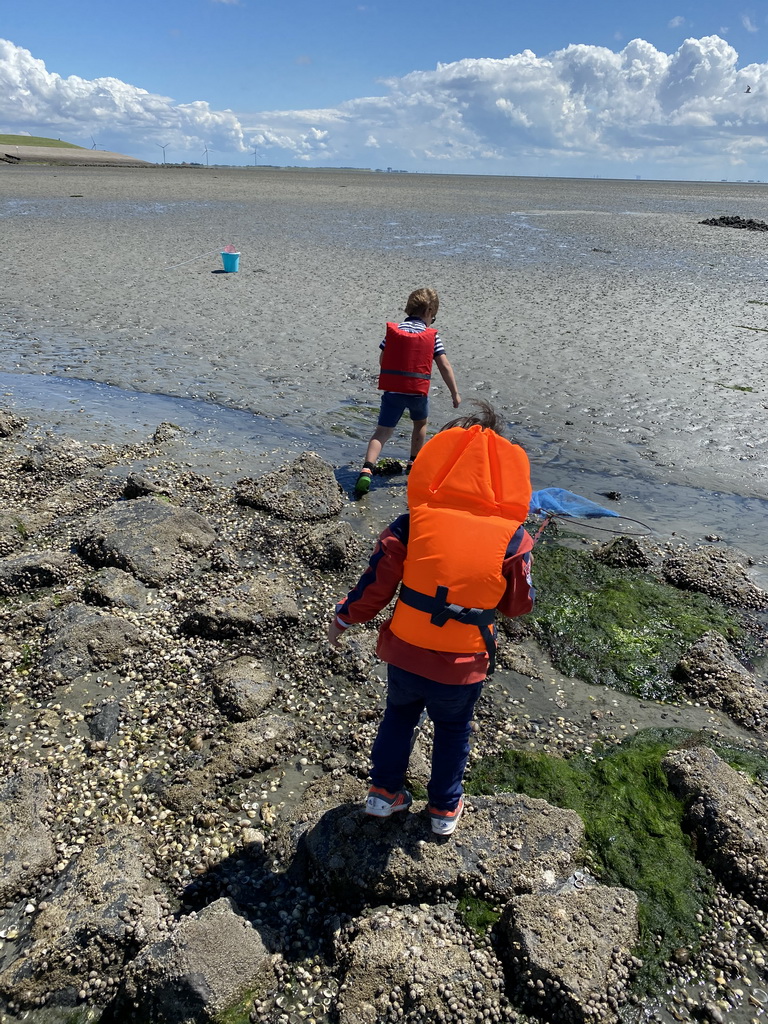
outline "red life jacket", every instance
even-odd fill
[[[429,389],[435,342],[437,330],[428,328],[418,334],[400,330],[397,324],[388,322],[385,338],[385,346],[382,352],[381,369],[378,382],[378,390],[412,394],[428,394]]]
[[[427,649],[459,653],[487,650],[492,672],[495,649],[493,626],[496,607],[507,587],[502,568],[509,541],[527,517],[531,491],[528,459],[523,449],[477,424],[466,430],[459,427],[440,432],[425,445],[414,464],[408,483],[410,529],[402,582],[391,625],[392,632],[402,640]]]

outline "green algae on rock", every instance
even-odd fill
[[[586,861],[603,883],[630,888],[639,896],[640,954],[645,964],[639,984],[652,988],[661,978],[661,965],[678,948],[696,946],[713,886],[704,867],[697,862],[689,839],[682,830],[683,804],[671,793],[660,762],[676,742],[678,737],[648,730],[611,749],[602,749],[567,760],[537,752],[509,750],[499,757],[478,762],[467,782],[467,792],[488,794],[513,790],[577,812],[585,823]]]
[[[457,913],[467,928],[478,934],[484,934],[499,920],[501,913],[492,903],[485,899],[470,895],[465,895],[458,901]]]
[[[599,563],[587,553],[562,546],[545,545],[537,549],[535,559],[536,605],[530,617],[532,632],[550,652],[557,668],[566,674],[646,698],[667,699],[680,695],[671,673],[684,649],[712,629],[733,642],[742,640],[744,630],[740,616],[714,600],[690,591],[681,591],[638,570],[619,570]]]
[[[768,785],[768,756],[755,750],[742,749],[732,744],[716,743],[709,744],[715,753],[735,770],[743,773],[753,781]]]

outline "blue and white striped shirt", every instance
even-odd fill
[[[415,317],[409,317],[397,326],[399,329],[407,333],[422,333],[426,329],[426,324],[422,319]],[[445,354],[445,349],[439,334],[436,334],[433,355],[433,359],[439,355]],[[381,340],[380,347],[382,351],[385,347],[385,340]]]

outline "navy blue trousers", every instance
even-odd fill
[[[482,689],[482,683],[463,685],[451,685],[440,683],[390,665],[388,669],[388,685],[386,709],[373,746],[371,776],[373,785],[394,792],[402,788],[409,761],[414,730],[424,708],[435,726],[431,772],[428,788],[429,804],[439,810],[454,810],[463,794],[462,780],[468,757],[470,728],[473,711]]]

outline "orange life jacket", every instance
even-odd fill
[[[429,389],[435,342],[437,330],[429,328],[417,333],[400,330],[397,324],[388,322],[386,326],[385,346],[382,352],[381,367],[378,383],[379,390],[413,394],[428,394]]]
[[[493,630],[495,608],[505,592],[506,581],[501,570],[509,542],[528,514],[531,492],[529,462],[524,450],[493,432],[476,425],[466,429],[455,427],[438,434],[424,446],[415,462],[408,481],[410,528],[402,582],[390,630],[401,639],[423,648],[458,653],[487,650],[492,672],[496,645]]]

